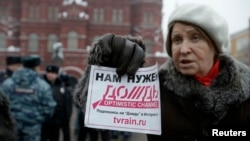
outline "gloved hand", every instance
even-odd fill
[[[100,49],[93,49],[92,55],[96,56],[95,59],[99,57],[101,61],[100,65],[117,68],[116,71],[118,75],[122,75],[126,73],[129,75],[133,75],[137,70],[137,69],[143,65],[145,57],[145,46],[142,41],[136,38],[131,37],[127,36],[127,37],[110,34],[106,34],[100,38],[94,46],[94,48],[97,47]]]

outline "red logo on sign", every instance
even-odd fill
[[[158,96],[159,96],[158,92],[155,88],[155,85],[149,86],[135,86],[131,89],[126,88],[128,87],[123,86],[119,86],[107,85],[107,87],[102,99],[95,102],[92,105],[94,109],[99,105],[100,106],[118,107],[131,108],[157,108],[159,107],[159,103]]]

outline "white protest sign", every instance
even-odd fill
[[[157,65],[153,65],[155,66],[145,68],[141,68],[137,71],[135,75],[130,76],[126,75],[119,77],[116,73],[114,68],[110,68],[97,66],[91,66],[90,78],[89,82],[85,118],[85,126],[94,128],[116,130],[161,135],[161,123],[160,100],[160,94],[159,85],[158,70]]]

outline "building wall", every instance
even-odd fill
[[[122,35],[128,35],[139,36],[146,42],[148,49],[147,55],[150,65],[158,61],[160,65],[165,59],[155,57],[154,53],[163,51],[163,43],[161,27],[161,23],[162,13],[161,15],[162,0],[125,0],[121,1],[107,0],[84,0],[80,3],[75,2],[71,3],[69,1],[57,0],[12,0],[8,1],[0,1],[1,8],[6,7],[8,12],[0,13],[0,33],[4,34],[6,38],[6,42],[4,46],[0,48],[0,58],[3,59],[9,54],[13,53],[22,55],[35,54],[42,55],[43,61],[42,69],[49,63],[56,63],[67,69],[67,71],[80,77],[79,70],[84,70],[87,64],[88,50],[94,40],[106,33],[112,33]],[[52,44],[48,44],[49,36],[56,36],[57,40],[62,43],[63,47],[64,58],[62,62],[54,62],[52,59]],[[7,51],[9,46],[13,46],[21,51],[13,52]],[[145,19],[145,12],[152,13],[153,16]],[[30,42],[31,37],[33,41],[37,39],[37,48],[35,48],[34,42]],[[4,63],[0,63],[0,68],[4,69]],[[69,34],[71,37],[71,44],[69,44]],[[153,23],[148,24],[144,21],[153,22]],[[113,17],[117,14],[116,18]],[[30,44],[34,46],[30,47]]]
[[[250,55],[249,57],[250,51],[250,32],[249,28],[248,28],[231,35],[231,47],[230,51],[231,55],[235,57],[238,60],[250,66]]]

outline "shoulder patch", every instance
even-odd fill
[[[14,93],[19,94],[35,94],[35,90],[34,89],[24,88],[14,88]]]

